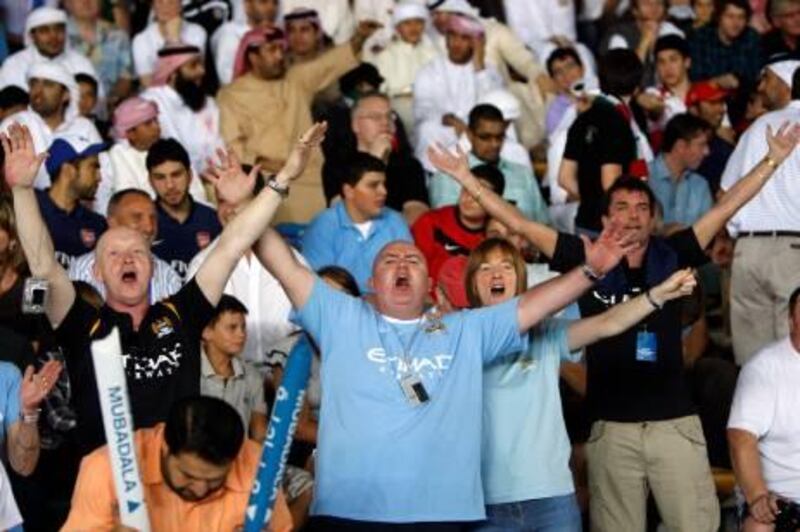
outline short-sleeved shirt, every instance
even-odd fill
[[[680,315],[680,299],[665,303],[663,308],[624,332],[600,341],[586,348],[588,377],[586,402],[596,419],[621,422],[636,422],[664,420],[694,414],[694,408],[684,374],[682,352],[682,325]],[[680,231],[666,239],[651,236],[642,268],[630,269],[624,261],[610,272],[579,300],[581,316],[587,317],[599,314],[663,281],[678,269],[703,264],[707,259],[691,227]],[[577,236],[560,233],[551,265],[553,269],[563,272],[582,264],[585,259],[583,242]],[[649,337],[642,337],[639,333],[654,333],[656,343],[655,360],[637,359],[637,340],[648,342]]]
[[[256,474],[261,456],[261,446],[251,440],[245,440],[229,471],[221,488],[201,501],[189,501],[182,499],[165,481],[161,466],[163,449],[165,445],[164,425],[160,424],[154,428],[138,430],[134,434],[137,457],[151,529],[158,532],[209,531],[228,531],[239,530],[243,525],[253,480]],[[104,447],[94,451],[83,459],[75,487],[70,512],[62,530],[66,532],[93,530],[112,530],[118,519],[118,503],[108,449]],[[287,532],[292,530],[292,520],[281,491],[279,492],[270,526],[274,532]]]
[[[528,335],[519,333],[517,313],[518,298],[492,307],[450,314],[441,319],[441,327],[434,327],[429,319],[400,322],[380,315],[368,302],[338,292],[316,278],[309,300],[298,312],[299,322],[321,348],[322,404],[320,418],[315,493],[312,514],[350,519],[389,522],[468,521],[484,518],[484,503],[480,471],[482,392],[482,366],[500,356],[527,348]],[[417,407],[405,396],[399,380],[408,367],[420,379],[431,399]]]
[[[564,159],[577,162],[578,186],[581,200],[575,220],[576,226],[594,231],[601,231],[602,201],[604,193],[601,176],[602,165],[611,164],[621,165],[624,170],[636,157],[636,143],[629,124],[609,101],[601,97],[596,97],[590,109],[578,115],[568,132]]]
[[[687,226],[694,224],[714,205],[708,181],[698,174],[690,170],[685,171],[678,180],[673,179],[670,171],[665,163],[663,155],[660,155],[649,164],[649,185],[661,205],[664,224],[677,223]]]
[[[568,349],[566,320],[548,319],[531,330],[528,350],[503,357],[485,368],[483,382],[484,389],[482,471],[486,504],[498,504],[565,495],[575,491],[569,464],[571,447],[562,413],[559,385],[561,360],[572,360]]]
[[[410,242],[412,238],[406,221],[398,212],[384,207],[376,217],[370,220],[371,224],[366,235],[362,233],[350,217],[342,200],[335,205],[322,212],[313,219],[304,233],[302,243],[302,253],[314,270],[333,264],[346,269],[353,275],[363,293],[369,291],[368,280],[371,276],[373,263],[381,249],[388,243],[398,240]]]
[[[10,362],[0,362],[0,443],[5,442],[9,430],[12,425],[20,419],[20,389],[22,377],[18,368]]]
[[[218,216],[215,210],[190,198],[192,206],[188,218],[182,223],[172,217],[157,203],[158,229],[158,240],[152,248],[153,253],[163,260],[169,263],[182,279],[185,278],[189,263],[196,254],[207,246],[221,233],[222,229]]]
[[[65,348],[68,372],[73,386],[73,404],[78,415],[79,440],[83,451],[88,452],[105,443],[105,439],[91,349],[91,341],[107,336],[115,326],[119,328],[134,425],[136,428],[149,427],[165,420],[173,402],[183,397],[200,394],[200,341],[202,330],[213,315],[213,308],[193,278],[172,297],[150,306],[138,329],[134,330],[130,314],[116,312],[107,306],[96,309],[77,296],[64,320],[56,330],[58,341]]]
[[[451,205],[427,211],[417,219],[411,230],[416,244],[425,256],[430,274],[433,279],[437,278],[439,270],[449,257],[457,255],[462,255],[466,256],[484,240],[485,236],[484,228],[472,229],[465,226],[460,220],[457,206]]]
[[[246,432],[249,427],[252,413],[268,414],[264,390],[264,382],[258,370],[248,362],[235,357],[231,360],[233,375],[228,378],[218,375],[215,371],[204,350],[201,350],[201,375],[200,390],[202,395],[219,398],[234,407],[241,416]]]
[[[800,504],[800,417],[800,392],[797,385],[800,374],[800,354],[788,337],[763,349],[744,365],[738,379],[727,427],[748,431],[757,437],[762,472],[769,490]]]
[[[65,211],[53,202],[49,195],[47,190],[35,190],[36,196],[41,213],[52,239],[58,261],[67,270],[72,260],[94,249],[97,242],[102,234],[107,228],[107,224],[104,218],[79,204],[70,212]]]

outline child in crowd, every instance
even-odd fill
[[[250,438],[261,442],[265,437],[267,425],[267,408],[265,400],[263,382],[257,369],[240,358],[247,336],[245,317],[249,311],[235,296],[223,295],[210,322],[204,329],[202,334],[201,395],[213,396],[228,402],[239,412]]]

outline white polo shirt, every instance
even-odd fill
[[[800,231],[800,153],[796,149],[780,166],[757,195],[743,207],[739,211],[728,223],[727,227],[732,236],[751,231]],[[785,108],[767,113],[756,120],[743,134],[727,164],[721,179],[721,189],[728,190],[766,156],[768,149],[766,138],[766,130],[768,125],[772,127],[773,132],[777,131],[784,122],[795,123],[800,121],[800,101],[794,100]]]
[[[763,476],[769,490],[800,504],[800,394],[800,354],[787,337],[763,349],[744,366],[739,376],[727,427],[750,432],[758,438],[758,446]]]

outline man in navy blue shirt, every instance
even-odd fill
[[[174,139],[160,139],[153,144],[148,152],[146,163],[150,183],[156,194],[159,234],[160,241],[153,246],[153,252],[161,259],[169,263],[183,279],[188,264],[194,256],[216,238],[222,229],[215,210],[207,206],[196,203],[189,194],[189,184],[192,177],[189,155],[182,145]]]
[[[91,139],[80,134],[69,133],[58,136],[50,146],[46,166],[52,185],[47,190],[37,190],[36,194],[40,210],[53,240],[58,261],[67,269],[74,258],[94,249],[96,242],[107,228],[106,219],[81,205],[81,201],[89,201],[93,200],[100,181],[100,168],[98,154],[105,149],[105,145],[100,143],[91,144]]]

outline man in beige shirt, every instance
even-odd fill
[[[221,133],[225,141],[236,153],[243,162],[261,164],[264,170],[271,172],[280,168],[296,138],[312,124],[311,103],[315,94],[358,64],[358,56],[366,39],[380,27],[376,22],[362,20],[350,42],[333,48],[316,59],[287,67],[285,52],[285,36],[278,28],[254,29],[245,35],[240,44],[234,69],[234,81],[219,92],[218,100],[221,116]],[[322,153],[315,149],[304,172],[294,184],[293,193],[280,207],[274,222],[306,222],[326,207],[321,182]]]

